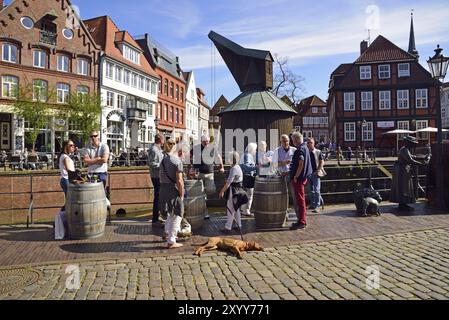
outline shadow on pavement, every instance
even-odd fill
[[[117,252],[129,252],[140,253],[151,250],[161,250],[166,248],[165,242],[157,241],[124,241],[126,242],[121,242],[85,243],[80,243],[64,244],[60,246],[61,250],[62,250],[74,253],[94,253]],[[145,246],[145,244],[149,245],[160,244],[159,246]]]

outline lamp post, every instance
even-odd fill
[[[449,63],[449,57],[444,57],[442,54],[443,49],[437,44],[437,48],[434,50],[436,54],[427,61],[432,77],[437,81],[438,89],[439,89],[437,109],[437,126],[438,130],[437,135],[437,157],[436,162],[437,168],[442,169],[442,130],[441,107],[441,96],[442,82],[445,78]],[[436,184],[437,200],[436,207],[442,209],[445,207],[445,203],[443,189],[443,174],[438,174]]]

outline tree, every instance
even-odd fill
[[[47,125],[52,114],[52,107],[49,102],[54,95],[54,92],[43,86],[35,87],[31,84],[28,84],[22,87],[17,87],[15,95],[16,99],[13,104],[13,108],[14,112],[18,118],[22,118],[28,125],[29,129],[28,134],[25,138],[27,139],[27,143],[31,144],[34,152],[37,138],[41,130]]]
[[[72,94],[69,102],[67,106],[66,112],[69,119],[75,123],[79,131],[81,131],[81,135],[84,142],[87,142],[90,134],[94,130],[98,130],[100,125],[101,105],[101,97],[97,94],[79,93],[77,94]]]
[[[289,98],[293,103],[295,105],[299,103],[301,98],[301,94],[304,90],[302,83],[304,80],[304,78],[296,74],[290,69],[288,57],[281,57],[276,54],[274,56],[274,73],[273,86],[272,93],[279,97],[285,96]]]

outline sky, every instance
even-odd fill
[[[230,102],[240,94],[239,89],[216,49],[214,58],[211,43],[207,36],[211,29],[244,47],[266,50],[281,57],[288,57],[291,71],[304,78],[302,97],[307,97],[315,94],[326,101],[330,74],[342,63],[351,63],[358,59],[361,41],[368,38],[369,28],[371,43],[379,33],[407,51],[410,26],[410,13],[413,8],[416,43],[420,56],[420,63],[427,68],[426,59],[434,54],[437,43],[444,49],[443,54],[449,55],[449,2],[445,0],[421,1],[412,0],[378,1],[351,0],[306,1],[298,0],[94,0],[72,0],[73,5],[78,6],[82,20],[108,14],[122,30],[128,30],[132,36],[147,33],[170,50],[180,58],[181,67],[185,71],[194,71],[197,86],[201,87],[205,93],[209,104],[213,105],[222,93]]]

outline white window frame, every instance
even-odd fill
[[[48,81],[40,79],[37,79],[33,80],[33,100],[36,101],[46,102],[48,97]],[[39,91],[39,95],[37,98],[36,95],[38,89]],[[40,85],[36,85],[37,83],[42,84]]]
[[[10,43],[4,43],[2,46],[2,61],[8,62],[11,63],[18,63],[18,54],[19,50],[18,50],[17,46],[14,45]],[[12,59],[13,55],[14,57],[13,53],[15,53],[15,59]]]
[[[312,107],[312,114],[314,114],[318,113],[318,108],[316,107]]]
[[[77,88],[77,94],[80,95],[84,96],[89,94],[89,87],[87,86],[82,85],[78,85]]]
[[[391,92],[390,90],[387,90],[383,91],[379,91],[379,110],[391,110]],[[386,95],[388,95],[388,100],[386,96]]]
[[[379,79],[389,79],[391,76],[391,68],[389,64],[378,65],[378,75]],[[380,69],[387,66],[388,70],[382,70]]]
[[[398,78],[405,77],[409,77],[410,75],[410,64],[408,63],[399,63],[398,66]],[[401,71],[401,66],[407,66],[407,70],[406,71],[404,70]]]
[[[344,111],[355,111],[355,92],[345,92],[344,95]]]
[[[65,104],[69,102],[70,90],[70,85],[66,83],[57,83],[57,103],[61,104]]]
[[[361,128],[362,130],[362,141],[373,141],[374,134],[373,122],[366,122],[364,127],[363,124]]]
[[[57,58],[57,71],[63,72],[67,72],[66,73],[70,71],[70,58],[66,55],[58,55]]]
[[[47,52],[43,50],[36,50],[34,51],[33,52],[33,66],[37,68],[45,69],[46,68],[47,60]]]
[[[428,108],[428,90],[427,88],[425,89],[416,89],[415,92],[415,105],[417,109],[423,108]],[[422,94],[425,92],[425,95]]]
[[[397,129],[406,130],[410,130],[410,122],[407,120],[403,121],[397,121]]]
[[[3,76],[2,77],[2,88],[1,93],[3,98],[8,98],[13,99],[17,98],[17,89],[18,91],[19,78],[15,76],[9,75],[5,75]]]
[[[123,80],[123,68],[117,65],[116,64],[115,71],[115,81],[120,82],[124,81]]]
[[[409,97],[409,91],[408,89],[406,90],[397,90],[397,109],[402,110],[408,109],[410,108]]]
[[[123,45],[123,54],[124,58],[136,64],[140,64],[140,53],[135,50],[129,46],[125,45]]]
[[[355,141],[356,141],[356,123],[354,122],[345,122],[344,125],[344,141],[348,142]]]
[[[139,76],[138,79],[138,86],[139,90],[144,91],[145,86],[144,81],[145,78],[143,76]]]
[[[371,66],[361,66],[359,67],[360,75],[360,80],[370,80],[372,76],[371,75]]]
[[[89,61],[86,59],[78,59],[77,64],[77,73],[78,75],[82,75],[87,76],[89,72]]]
[[[136,73],[132,73],[131,76],[131,86],[137,88],[138,84],[138,75]]]
[[[361,109],[362,111],[366,111],[373,110],[373,95],[372,91],[362,91],[361,94]]]
[[[117,95],[117,108],[124,109],[126,104],[126,97],[124,95],[118,94]]]
[[[106,78],[111,79],[113,79],[114,73],[114,64],[113,64],[109,62],[107,62],[106,65]]]
[[[131,79],[131,74],[132,74],[130,70],[126,69],[125,69],[123,73],[123,83],[127,85],[130,85]]]
[[[150,90],[151,94],[155,95],[156,93],[157,83],[155,81],[151,81],[151,88]]]
[[[425,128],[429,126],[428,124],[429,120],[416,120],[416,130],[424,129]],[[417,139],[420,140],[428,140],[429,138],[429,133],[427,132],[421,132],[417,133]]]
[[[114,103],[115,93],[110,91],[107,91],[106,98],[106,106],[110,107],[114,107]]]

